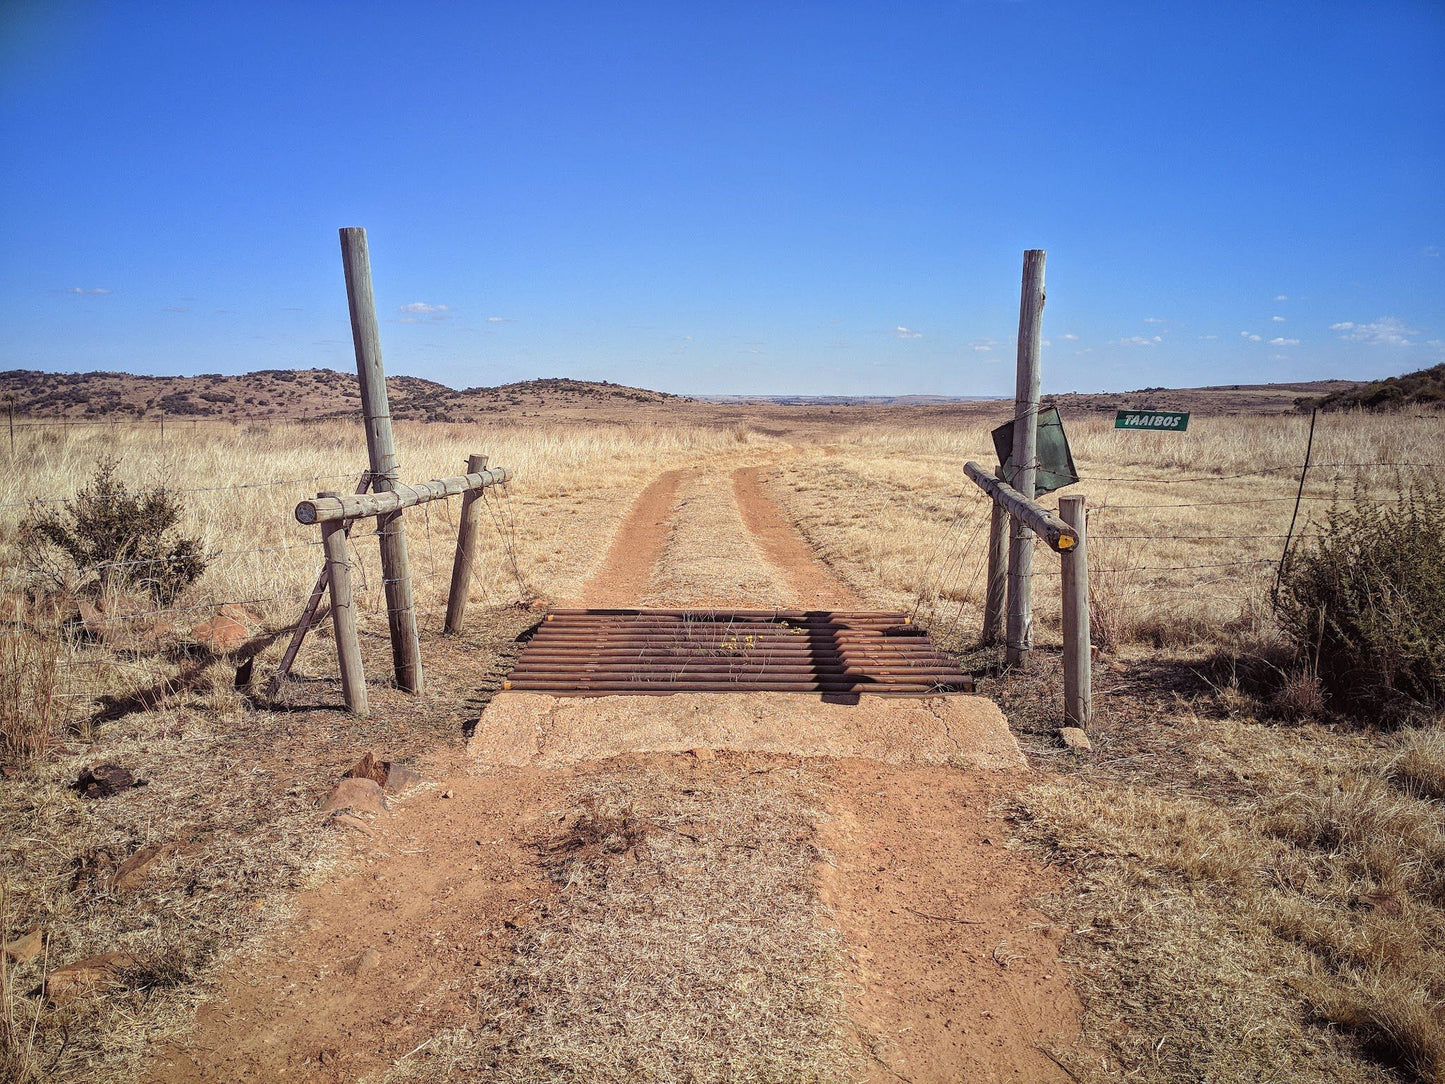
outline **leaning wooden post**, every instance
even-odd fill
[[[1091,720],[1091,633],[1087,558],[1085,497],[1075,495],[1060,497],[1058,516],[1076,532],[1077,545],[1061,554],[1063,615],[1064,711],[1066,725],[1088,728]]]
[[[365,424],[373,489],[378,492],[393,492],[399,480],[374,302],[366,231],[361,228],[342,228],[339,232]],[[414,599],[411,585],[404,527],[399,511],[379,517],[380,555],[396,681],[403,690],[419,694],[424,690]]]
[[[1001,504],[992,502],[989,533],[986,594],[981,644],[986,645],[996,644],[1003,636],[1005,629],[1004,624],[1007,581],[1007,567],[1009,543],[1009,514]]]
[[[347,543],[347,524],[340,519],[321,523],[322,536],[330,594],[334,635],[342,685],[347,708],[355,715],[364,716],[369,712],[354,608]],[[321,497],[338,497],[336,492],[328,491],[317,495]]]
[[[1037,419],[1040,391],[1040,357],[1042,317],[1045,297],[1044,282],[1045,254],[1044,250],[1027,250],[1024,255],[1017,354],[1017,373],[1012,455],[1012,476],[1003,480],[1029,500],[1034,499],[1037,450]],[[1008,666],[1022,666],[1027,662],[1033,639],[1031,596],[1033,533],[1015,518],[1009,550],[1006,661]]]
[[[466,492],[462,498],[457,544],[452,573],[444,631],[449,634],[460,633],[466,605],[468,590],[472,579],[480,512],[479,499],[485,490],[475,489]],[[474,454],[468,457],[466,473],[470,475],[487,469],[487,456]]]

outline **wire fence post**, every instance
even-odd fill
[[[987,580],[981,645],[996,644],[1003,637],[1007,586],[1007,568],[1009,548],[1009,514],[999,502],[991,502],[987,563]],[[998,473],[1002,475],[1001,466]]]
[[[459,519],[458,536],[452,572],[444,630],[448,634],[460,633],[465,612],[468,591],[473,575],[480,511],[478,502],[484,490],[471,490],[463,495]],[[470,475],[486,469],[488,461],[487,456],[474,454],[467,460],[466,473]]]
[[[1059,517],[1074,530],[1077,536],[1077,544],[1061,554],[1062,603],[1063,613],[1064,715],[1066,724],[1084,729],[1090,724],[1092,711],[1091,692],[1091,635],[1087,554],[1085,498],[1081,495],[1061,496],[1059,503]]]
[[[365,424],[373,489],[380,493],[392,492],[400,483],[374,301],[367,237],[364,228],[341,228],[339,233]],[[381,560],[395,677],[400,688],[417,695],[423,691],[423,677],[413,592],[410,578],[408,552],[400,509],[377,518]]]
[[[1029,501],[1034,499],[1037,450],[1037,420],[1040,392],[1040,358],[1042,317],[1045,298],[1044,275],[1046,254],[1044,250],[1027,250],[1024,255],[1017,354],[1017,374],[1012,453],[1012,477],[1003,479]],[[1032,645],[1031,579],[1034,534],[1014,517],[1009,550],[1006,664],[1011,667],[1026,665]]]
[[[347,548],[347,524],[340,519],[321,523],[322,540],[326,559],[326,571],[329,584],[334,635],[341,680],[346,706],[354,715],[365,716],[369,710],[357,628]],[[318,497],[339,497],[334,490],[320,493]]]

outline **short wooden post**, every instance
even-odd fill
[[[1007,580],[1008,542],[1010,515],[1000,503],[992,500],[989,533],[986,595],[981,643],[985,645],[995,644],[1003,637]]]
[[[1086,535],[1085,498],[1079,494],[1059,498],[1059,517],[1076,531],[1078,540],[1075,546],[1061,555],[1064,654],[1064,714],[1067,725],[1087,728],[1091,720],[1091,637]]]
[[[347,526],[343,520],[323,522],[321,528],[331,600],[332,619],[342,686],[347,707],[354,715],[365,716],[369,711],[354,608],[347,543]],[[322,498],[338,496],[333,490],[319,494]]]
[[[1040,392],[1040,357],[1042,317],[1045,297],[1044,283],[1045,255],[1044,250],[1027,250],[1024,255],[1017,354],[1017,375],[1012,454],[1012,476],[1003,480],[1029,500],[1034,499],[1037,452],[1037,420]],[[1031,595],[1033,532],[1015,519],[1009,547],[1006,664],[1020,667],[1027,662],[1033,639]]]
[[[366,231],[360,227],[340,229],[342,255],[374,491],[390,492],[396,488],[399,478],[373,293]],[[377,518],[382,569],[396,682],[402,689],[419,695],[424,689],[413,592],[410,579],[406,540],[400,510]]]
[[[466,607],[468,590],[472,579],[481,508],[479,502],[484,489],[468,490],[462,497],[457,543],[452,572],[444,630],[448,634],[460,633]],[[485,455],[472,454],[467,460],[466,473],[470,475],[486,469],[488,460]]]

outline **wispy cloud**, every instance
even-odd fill
[[[416,315],[427,315],[450,312],[450,307],[444,304],[431,304],[423,302],[413,302],[399,307],[398,311],[405,314]]]
[[[185,313],[190,311],[189,306],[181,306],[173,305],[164,307],[164,311],[174,313]]]
[[[923,337],[922,333],[901,325],[898,325],[892,332],[896,338],[903,339],[919,339]]]
[[[1218,335],[1214,334],[1203,334],[1198,336],[1199,339],[1203,341],[1213,341],[1218,339]]]
[[[1262,341],[1262,335],[1248,331],[1241,331],[1239,335],[1248,341],[1257,343]]]
[[[996,344],[994,340],[986,338],[971,340],[969,346],[971,350],[977,353],[986,353],[991,352]]]
[[[1060,338],[1065,341],[1074,342],[1079,340],[1079,335],[1072,333],[1066,333],[1060,336]]]
[[[1286,318],[1279,315],[1275,315],[1271,317],[1272,322],[1280,323],[1286,322]]]
[[[1409,328],[1401,321],[1393,317],[1382,317],[1373,322],[1361,323],[1349,321],[1340,322],[1330,325],[1330,329],[1339,333],[1341,338],[1350,341],[1374,345],[1385,345],[1408,346],[1413,344],[1409,336],[1415,334],[1414,329]]]
[[[1110,344],[1112,345],[1127,346],[1142,346],[1147,347],[1157,345],[1163,342],[1162,336],[1158,335],[1150,337],[1136,335],[1125,338],[1121,338]]]
[[[73,295],[110,295],[113,291],[109,288],[85,288],[76,286],[69,288],[66,292]]]
[[[1277,337],[1269,340],[1269,345],[1278,347],[1281,346],[1296,346],[1300,345],[1300,340],[1296,338],[1291,338]]]
[[[1165,322],[1164,318],[1152,317],[1147,317],[1142,321],[1148,324],[1160,324]]]
[[[488,323],[506,323],[513,322],[513,318],[501,316],[489,316],[486,318]]]
[[[1285,302],[1291,299],[1286,295],[1280,294],[1275,296],[1274,301],[1279,302]]]

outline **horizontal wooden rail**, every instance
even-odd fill
[[[1073,549],[1079,542],[1075,530],[1056,515],[1002,481],[975,462],[969,461],[964,466],[966,475],[1025,526],[1034,531],[1056,552],[1064,553]]]
[[[503,483],[510,479],[510,471],[500,467],[469,474],[413,484],[396,483],[392,491],[340,497],[320,497],[300,502],[295,508],[295,517],[301,524],[317,524],[343,519],[363,518],[388,514],[405,508]]]

